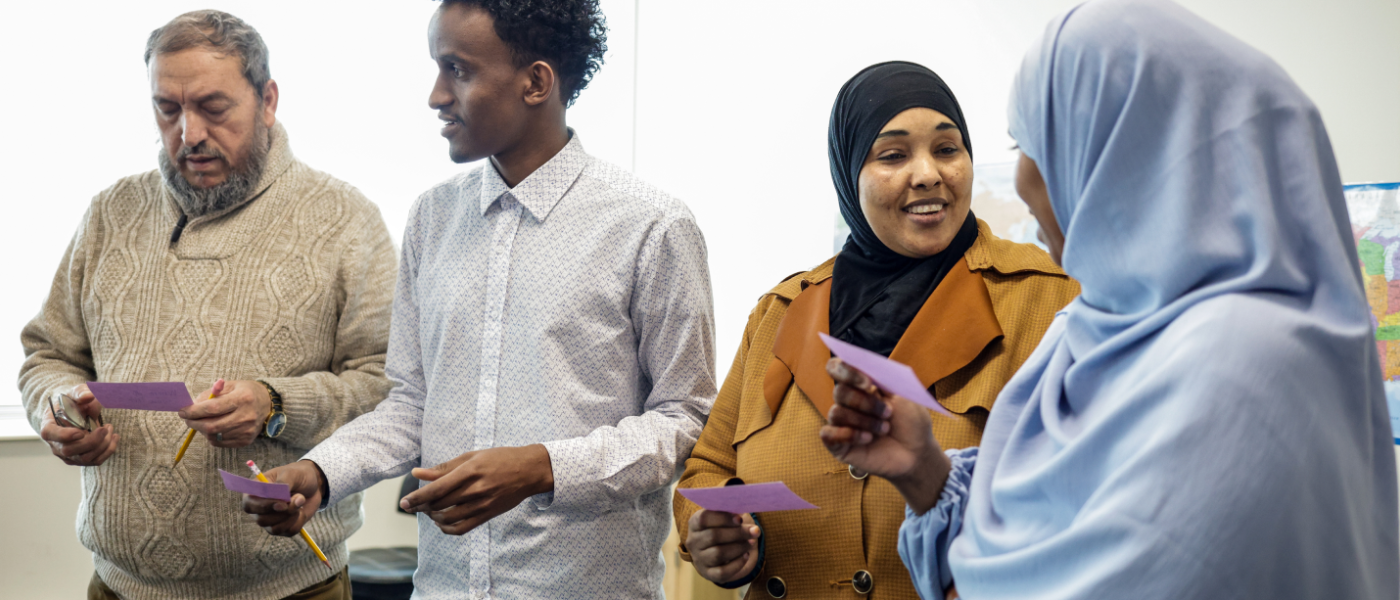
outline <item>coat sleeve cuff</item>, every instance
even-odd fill
[[[915,588],[922,598],[944,598],[944,592],[952,583],[952,575],[948,565],[948,548],[960,532],[978,452],[976,447],[947,451],[952,467],[935,507],[920,515],[906,506],[906,517],[899,530],[897,547],[898,552],[908,571]]]

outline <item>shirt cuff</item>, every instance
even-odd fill
[[[545,442],[542,443],[550,457],[554,486],[552,491],[531,497],[539,511],[554,508],[578,508],[601,511],[606,509],[608,502],[604,484],[599,482],[600,476],[590,465],[596,452],[594,445],[586,436]]]
[[[334,458],[342,452],[338,449],[330,447],[331,442],[329,441],[314,448],[300,459],[313,462],[320,470],[325,479],[329,493],[318,510],[332,506],[359,490],[354,487],[351,474],[353,468],[348,462],[338,460]]]

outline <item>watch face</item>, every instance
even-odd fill
[[[286,421],[286,414],[278,412],[272,415],[267,423],[265,433],[270,438],[277,438],[282,432],[285,427]]]

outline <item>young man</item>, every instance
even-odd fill
[[[404,238],[387,369],[396,387],[379,409],[355,421],[309,453],[306,460],[270,471],[269,477],[293,486],[291,504],[247,497],[244,506],[269,532],[291,536],[320,507],[408,470],[428,483],[404,499],[403,506],[419,514],[420,540],[416,598],[660,598],[664,563],[660,550],[668,530],[669,488],[704,424],[715,393],[711,294],[703,240],[686,206],[619,169],[589,156],[565,122],[566,110],[599,66],[606,36],[596,0],[558,0],[527,3],[446,0],[430,25],[429,50],[440,72],[428,101],[440,114],[454,162],[489,159],[489,163],[427,191],[414,206]]]
[[[257,31],[231,14],[200,10],[179,16],[150,35],[145,54],[149,72],[152,112],[163,141],[159,169],[125,178],[96,196],[62,260],[42,311],[22,332],[26,358],[18,380],[31,421],[57,457],[83,469],[83,499],[78,518],[79,538],[95,553],[89,599],[350,599],[345,541],[361,524],[360,496],[341,496],[311,528],[338,576],[297,542],[268,537],[248,527],[235,496],[222,489],[218,469],[244,474],[249,457],[274,465],[296,460],[341,425],[377,405],[391,387],[383,373],[395,266],[393,243],[376,207],[351,187],[294,159],[285,130],[275,118],[280,93],[268,70],[268,51]],[[183,381],[200,401],[178,413],[101,409],[84,382]],[[106,425],[91,431],[60,424],[49,409],[51,397],[71,393],[87,416],[101,415]],[[189,429],[201,432],[177,466],[171,462]],[[207,387],[219,378],[230,380],[215,399]]]

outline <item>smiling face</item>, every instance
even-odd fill
[[[970,207],[973,175],[971,158],[963,144],[961,132],[952,119],[937,111],[926,108],[913,108],[901,112],[884,125],[866,157],[858,181],[860,203],[865,218],[880,241],[893,251],[908,257],[923,258],[939,253],[948,247],[967,217]]]
[[[436,13],[429,27],[429,50],[440,71],[429,98],[430,105],[445,123],[441,133],[449,142],[449,155],[454,162],[465,163],[509,151],[525,133],[529,119],[527,103],[522,101],[531,86],[530,71],[516,66],[509,46],[495,33],[493,17],[481,8],[459,4],[445,4]]]
[[[183,51],[155,55],[150,59],[149,72],[155,116],[167,157],[178,172],[192,187],[205,189],[220,185],[245,166],[257,139],[267,137],[257,135],[273,125],[277,101],[276,83],[269,81],[261,103],[252,86],[243,75],[241,62],[237,57],[221,55],[202,48],[192,48]]]

